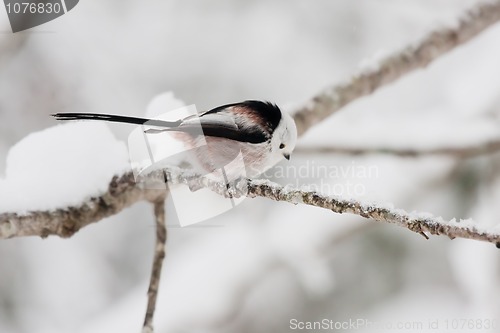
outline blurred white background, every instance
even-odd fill
[[[151,98],[167,90],[187,104],[196,104],[199,110],[246,99],[270,100],[288,108],[307,101],[313,94],[355,72],[363,61],[406,45],[436,27],[452,24],[463,10],[477,2],[472,0],[249,1],[190,2],[186,1],[81,1],[71,12],[51,22],[25,32],[11,34],[5,10],[0,11],[0,176],[4,171],[8,148],[30,133],[57,125],[49,114],[56,112],[93,112],[143,115]],[[384,327],[359,328],[359,332],[386,331],[422,332],[435,331],[430,323],[438,322],[440,332],[495,332],[485,328],[488,320],[500,320],[499,252],[492,244],[433,237],[429,241],[407,230],[315,208],[250,198],[235,209],[193,228],[170,228],[156,320],[158,332],[291,332],[290,320],[317,321],[326,318],[338,322],[361,319],[383,323]],[[0,241],[0,332],[18,333],[99,332],[138,332],[142,324],[154,242],[154,223],[151,206],[142,202],[106,220],[83,229],[71,239],[16,239]],[[439,59],[427,69],[412,74],[369,97],[357,101],[312,130],[298,142],[303,145],[334,144],[357,147],[405,147],[412,148],[471,145],[496,137],[500,130],[500,26],[495,26],[468,44]],[[497,226],[500,213],[500,155],[492,154],[470,159],[433,156],[413,158],[384,155],[294,155],[291,163],[296,168],[306,165],[309,171],[320,166],[343,168],[371,167],[375,172],[366,177],[350,174],[327,178],[309,173],[303,176],[267,174],[277,182],[342,188],[342,194],[370,202],[391,203],[402,209],[431,212],[446,219],[470,217],[487,226]],[[125,140],[131,127],[113,124],[109,125],[119,139]],[[349,193],[347,183],[358,185],[363,193]],[[175,225],[175,210],[168,209],[168,222]]]

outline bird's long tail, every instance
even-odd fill
[[[125,123],[143,125],[159,127],[166,128],[174,128],[179,126],[182,122],[181,120],[173,121],[168,121],[153,119],[142,118],[107,114],[85,113],[58,113],[50,115],[57,120],[96,120],[112,122]]]

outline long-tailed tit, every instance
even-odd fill
[[[277,105],[271,103],[253,100],[243,101],[245,102],[223,105],[198,115],[194,115],[175,121],[170,121],[105,114],[81,113],[59,113],[51,115],[58,120],[97,120],[144,125],[151,127],[144,132],[150,134],[165,132],[173,132],[174,137],[183,142],[187,149],[193,151],[190,163],[205,172],[210,173],[220,168],[224,168],[227,178],[234,180],[240,177],[254,177],[264,172],[284,158],[289,159],[296,144],[297,134],[295,122],[288,114],[281,111]],[[231,163],[241,153],[243,163]],[[231,167],[225,168],[229,163]]]

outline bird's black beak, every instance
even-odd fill
[[[283,156],[288,160],[290,160],[290,154],[284,153]]]

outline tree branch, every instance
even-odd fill
[[[431,155],[445,155],[461,159],[477,157],[477,156],[491,154],[500,151],[500,139],[482,143],[460,147],[447,147],[425,148],[420,149],[414,148],[400,148],[386,147],[373,148],[330,146],[313,146],[299,147],[293,152],[300,154],[346,154],[353,155],[376,154],[388,154],[405,157],[415,157]]]
[[[82,228],[90,224],[116,214],[135,203],[139,201],[149,201],[154,202],[156,198],[162,195],[165,190],[151,190],[145,191],[137,185],[132,172],[128,172],[120,176],[114,176],[109,185],[107,192],[97,197],[93,197],[79,205],[48,211],[34,211],[26,213],[6,213],[0,214],[0,239],[15,237],[30,236],[40,236],[44,238],[50,235],[55,235],[65,238],[70,237]]]
[[[252,198],[260,197],[297,204],[304,204],[330,210],[336,213],[349,213],[377,221],[386,222],[400,226],[423,235],[427,233],[434,235],[445,235],[452,239],[457,237],[485,241],[493,243],[500,243],[500,234],[487,230],[469,221],[446,221],[441,218],[426,214],[408,213],[402,210],[381,206],[364,204],[355,200],[349,200],[327,195],[304,188],[298,189],[293,189],[276,184],[266,180],[242,179],[234,183],[228,192],[226,185],[174,167],[156,171],[142,178],[142,181],[153,182],[164,182],[164,173],[171,184],[187,184],[193,191],[202,188],[207,188],[220,195],[237,198],[245,195]],[[153,203],[164,199],[165,191],[150,190],[145,182],[135,187],[129,187],[115,197],[115,201],[126,202],[129,206],[133,202],[124,198],[130,198],[133,192],[137,202],[147,196]],[[37,229],[31,228],[27,231],[18,228],[17,232],[11,232],[17,228],[10,226],[11,221],[4,213],[0,218],[0,238],[6,238],[24,236],[28,234],[38,235],[32,232]],[[86,203],[79,207],[71,207],[65,210],[67,219],[73,222],[73,230],[78,230],[82,227],[89,224],[87,220],[79,222],[80,210],[90,205]],[[61,220],[52,220],[51,225],[45,225],[43,237],[52,234],[59,235]],[[43,214],[50,214],[50,212],[35,212],[29,217],[25,217],[23,225],[38,224],[37,217]],[[86,216],[88,220],[95,221],[103,213],[98,210],[93,213],[89,212]],[[91,199],[91,202],[99,202],[110,193],[106,193],[102,196]],[[150,194],[138,194],[137,191]],[[133,177],[130,172],[129,177]],[[162,238],[157,236],[157,240]]]
[[[250,197],[265,197],[274,200],[305,204],[330,210],[336,213],[349,213],[377,221],[391,223],[408,229],[425,236],[427,238],[426,233],[434,235],[445,235],[452,239],[455,238],[461,238],[478,240],[490,242],[496,244],[500,242],[500,234],[480,227],[475,223],[470,220],[462,220],[458,222],[454,219],[450,221],[446,221],[439,217],[435,217],[429,214],[415,213],[408,213],[403,210],[386,207],[379,205],[361,203],[355,200],[348,200],[333,196],[330,196],[313,191],[304,189],[288,189],[277,184],[264,180],[248,180],[248,193]]]
[[[165,220],[165,196],[159,198],[154,203],[154,208],[156,224],[156,240],[154,256],[152,269],[148,291],[148,301],[142,333],[154,333],[153,325],[153,321],[160,281],[163,260],[165,256],[165,249],[167,236],[167,232]]]
[[[355,100],[370,94],[376,90],[397,80],[412,71],[428,66],[431,62],[458,46],[472,39],[489,27],[500,20],[500,0],[482,2],[466,12],[459,20],[455,27],[439,29],[430,33],[418,42],[411,44],[399,51],[389,55],[382,60],[375,69],[362,70],[338,85],[328,88],[321,92],[301,108],[295,111],[294,115],[299,135],[304,133],[313,126]]]

